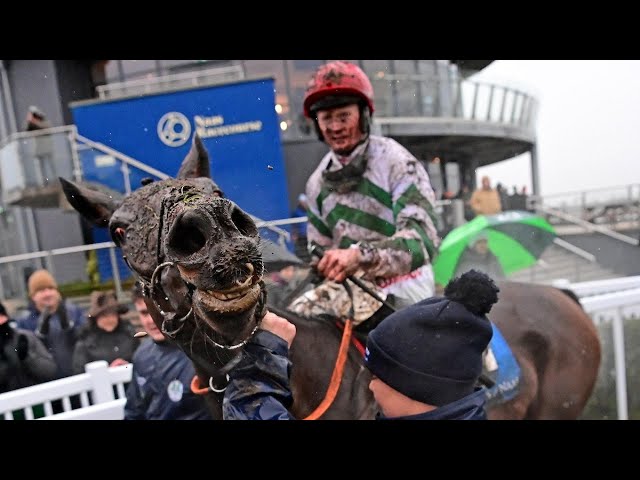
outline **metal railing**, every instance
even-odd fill
[[[2,179],[2,190],[5,197],[5,203],[11,204],[16,195],[29,186],[38,187],[42,186],[47,178],[55,179],[56,184],[59,176],[81,181],[83,177],[83,162],[95,160],[96,155],[107,155],[120,162],[125,194],[129,194],[133,190],[130,179],[132,169],[136,169],[160,180],[169,179],[169,175],[112,148],[79,135],[75,125],[13,134],[0,143],[0,175]],[[25,145],[30,146],[36,142],[45,140],[51,144],[50,154],[54,161],[51,165],[36,162],[37,158],[32,149],[26,152]],[[266,228],[277,234],[281,243],[290,240],[289,232],[269,224],[257,217],[251,216],[255,221],[261,224],[261,228]],[[35,162],[32,169],[29,162]],[[50,169],[47,174],[44,169]]]
[[[490,83],[453,77],[421,74],[385,74],[371,78],[376,96],[376,122],[388,124],[406,122],[408,117],[443,117],[510,125],[526,129],[534,129],[538,110],[538,101],[531,95],[519,90]]]
[[[538,212],[543,214],[555,216],[568,222],[583,227],[586,231],[594,233],[595,232],[599,233],[634,246],[638,245],[638,240],[632,237],[622,234],[604,226],[595,224],[582,219],[559,210],[535,203],[533,208]]]
[[[100,99],[114,99],[127,96],[144,95],[172,90],[184,89],[190,87],[207,86],[236,81],[244,79],[244,69],[239,65],[233,66],[221,67],[148,78],[139,79],[107,84],[96,87],[96,90]]]
[[[625,223],[632,227],[640,225],[640,184],[630,184],[609,187],[559,193],[541,196],[530,196],[528,200],[532,203],[543,205],[588,221],[595,224],[616,224]]]

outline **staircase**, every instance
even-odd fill
[[[578,282],[594,280],[602,280],[621,277],[624,275],[618,274],[611,270],[602,266],[596,262],[591,262],[554,244],[548,247],[535,266],[510,274],[508,279],[514,281],[549,284],[556,279],[566,279],[572,282]]]

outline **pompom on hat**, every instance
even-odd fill
[[[470,270],[459,277],[451,280],[445,289],[445,296],[426,299],[396,312],[386,318],[368,334],[365,356],[365,364],[374,375],[391,387],[410,398],[433,406],[442,406],[471,394],[474,390],[482,370],[482,356],[492,337],[493,329],[486,315],[497,301],[498,288],[490,277],[476,270]]]

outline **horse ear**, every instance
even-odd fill
[[[110,219],[113,213],[119,206],[119,202],[115,200],[105,193],[89,189],[78,185],[59,176],[62,187],[64,193],[71,206],[81,214],[85,218],[98,227],[107,227]]]
[[[202,141],[196,132],[193,137],[191,149],[183,160],[183,161],[177,175],[176,179],[183,179],[203,177],[211,178],[210,171],[210,162],[208,153]]]

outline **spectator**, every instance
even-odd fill
[[[471,195],[472,197],[472,192],[469,187],[468,183],[463,183],[458,193],[455,198],[463,200],[464,206],[464,217],[466,221],[470,221],[475,217],[475,213],[470,203]]]
[[[445,289],[444,296],[429,298],[395,312],[385,319],[368,334],[365,356],[365,365],[373,375],[369,386],[380,409],[377,419],[444,420],[486,420],[486,393],[478,383],[483,368],[483,355],[494,333],[486,315],[496,302],[499,290],[491,279],[480,272],[471,271],[451,281]],[[285,319],[270,312],[262,319],[261,327],[246,345],[246,355],[230,372],[230,381],[223,399],[223,419],[294,419],[286,408],[292,404],[294,392],[290,389],[289,382],[292,365],[288,357],[290,347],[295,337],[296,327]]]
[[[133,377],[126,390],[125,420],[204,420],[211,419],[203,397],[192,392],[190,388],[191,381],[195,375],[195,370],[191,361],[183,351],[163,335],[154,322],[147,308],[140,283],[137,281],[132,291],[132,299],[142,325],[149,337],[144,340],[133,356]]]
[[[496,256],[489,249],[487,236],[483,233],[479,233],[470,243],[461,256],[457,266],[455,275],[461,275],[470,270],[475,269],[483,272],[495,280],[505,278],[505,274],[503,269]]]
[[[281,308],[285,308],[289,305],[283,305],[284,301],[294,289],[298,282],[295,281],[296,275],[296,269],[293,265],[289,265],[272,274],[267,285],[267,297],[269,305]]]
[[[41,135],[37,135],[33,137],[34,147],[33,153],[35,161],[34,165],[25,164],[27,175],[38,175],[34,178],[29,179],[31,183],[35,181],[39,184],[47,184],[53,182],[56,177],[53,161],[53,142],[50,134],[44,133]],[[25,130],[29,132],[51,128],[51,124],[47,119],[45,114],[37,107],[33,105],[29,107],[26,119]],[[34,166],[37,170],[32,170]]]
[[[481,182],[482,182],[482,186],[474,191],[470,199],[470,204],[476,215],[490,215],[500,213],[502,210],[501,202],[499,194],[497,190],[491,187],[490,178],[487,176],[483,176]]]
[[[41,269],[31,274],[28,281],[28,290],[30,302],[26,315],[16,321],[19,328],[33,331],[41,339],[56,361],[57,369],[57,379],[73,375],[72,359],[73,353],[80,329],[86,322],[86,318],[81,309],[72,302],[62,297],[55,280],[47,270]]]
[[[126,306],[119,304],[114,291],[105,292],[95,291],[91,293],[91,305],[88,314],[88,321],[79,333],[79,339],[75,346],[73,357],[73,365],[74,373],[84,373],[84,366],[92,361],[103,360],[107,361],[111,367],[130,363],[140,342],[138,338],[134,338],[135,330],[129,322],[119,316],[129,310]]]
[[[0,302],[0,393],[14,390],[53,380],[56,376],[56,364],[52,355],[32,331],[17,328],[14,321],[10,319],[4,306]]]
[[[496,190],[497,190],[501,205],[501,210],[504,211],[509,210],[514,208],[510,204],[509,200],[510,196],[505,186],[499,181],[496,185]]]
[[[294,252],[296,256],[308,264],[310,260],[310,255],[308,251],[307,240],[307,222],[303,222],[301,223],[297,223],[291,224],[292,238],[294,242]],[[307,196],[303,193],[298,196],[297,206],[291,214],[292,218],[296,218],[305,217],[307,214]]]
[[[45,113],[36,106],[33,105],[29,107],[26,119],[25,131],[31,131],[44,129],[51,128],[51,125],[47,119]]]

